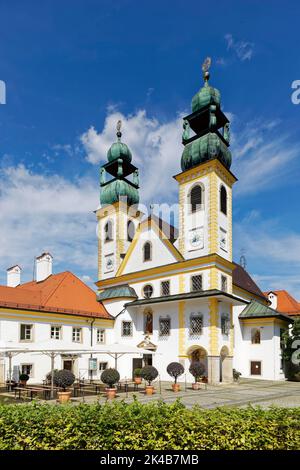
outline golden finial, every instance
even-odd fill
[[[120,140],[122,135],[121,130],[122,125],[122,121],[120,120],[118,120],[117,123],[116,128],[117,132],[116,134],[118,138],[118,140]]]
[[[211,58],[209,57],[207,57],[204,61],[202,65],[202,66],[203,77],[205,81],[206,83],[209,79],[209,69],[211,65]]]

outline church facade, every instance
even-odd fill
[[[270,302],[244,269],[232,261],[232,187],[238,180],[230,170],[232,157],[229,149],[230,139],[229,121],[222,111],[220,92],[209,84],[209,71],[204,69],[204,85],[192,100],[192,111],[183,121],[181,171],[174,177],[178,185],[179,225],[177,229],[157,215],[144,216],[139,210],[139,191],[138,170],[132,163],[132,155],[126,144],[121,141],[121,126],[118,122],[117,140],[108,151],[108,161],[100,170],[101,206],[97,211],[99,247],[98,264],[98,299],[115,319],[115,337],[117,341],[155,351],[155,355],[133,360],[123,357],[121,366],[129,377],[135,368],[151,362],[159,371],[161,378],[168,380],[166,369],[169,362],[180,361],[187,372],[192,361],[199,360],[204,364],[209,383],[231,382],[233,367],[244,376],[279,380],[284,378],[281,357],[281,336],[292,320],[269,306]]]
[[[100,206],[96,211],[98,238],[98,269],[97,294],[70,272],[52,274],[52,255],[44,253],[36,259],[36,280],[22,285],[20,266],[14,266],[7,271],[8,285],[0,287],[0,383],[10,377],[18,378],[19,372],[29,374],[31,383],[43,381],[50,368],[50,356],[55,353],[54,368],[70,368],[79,377],[99,379],[103,368],[115,366],[115,361],[107,347],[124,347],[124,351],[139,348],[143,353],[119,355],[117,366],[122,379],[132,377],[134,370],[150,363],[157,367],[161,380],[170,380],[166,370],[169,363],[180,362],[184,366],[187,382],[193,382],[188,366],[194,361],[202,361],[209,384],[231,383],[234,368],[245,377],[284,381],[281,356],[281,336],[294,319],[276,307],[270,296],[265,295],[244,268],[232,260],[232,189],[237,180],[231,169],[230,134],[229,121],[222,111],[220,92],[209,84],[209,71],[204,67],[204,85],[192,99],[192,112],[183,119],[181,170],[178,156],[178,173],[174,177],[178,187],[178,228],[159,214],[146,215],[140,210],[139,173],[130,150],[122,140],[121,121],[117,125],[117,139],[108,150],[106,163],[100,168]]]

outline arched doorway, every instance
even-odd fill
[[[227,346],[223,346],[220,352],[220,382],[231,382],[232,380],[232,359],[229,355],[229,351]]]
[[[208,373],[208,366],[207,351],[202,347],[198,345],[194,345],[189,348],[187,352],[187,355],[191,363],[195,362],[199,362],[203,364],[205,368],[205,374],[207,377]]]

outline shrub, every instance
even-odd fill
[[[196,382],[204,375],[205,371],[205,367],[201,362],[195,361],[197,362],[192,362],[189,368],[189,372],[192,374],[195,379],[195,383]]]
[[[175,385],[177,382],[177,378],[184,373],[184,369],[183,365],[177,362],[171,362],[167,367],[167,371],[170,376],[174,378]]]
[[[134,377],[141,377],[141,373],[142,369],[140,368],[136,368],[134,371]]]
[[[75,376],[71,371],[63,369],[63,370],[56,371],[54,375],[54,383],[56,387],[64,388],[63,389],[64,391],[73,384],[75,380]]]
[[[158,375],[158,373],[157,369],[153,366],[145,366],[141,371],[141,377],[148,382],[149,387],[150,386],[152,381],[156,379]]]
[[[19,380],[22,381],[28,381],[30,377],[29,376],[28,374],[20,374],[19,376]]]
[[[186,408],[177,401],[171,405],[160,402],[143,404],[136,401],[129,404],[118,402],[111,404],[81,404],[77,406],[42,404],[35,403],[20,405],[0,405],[0,450],[118,450],[123,452],[127,450],[231,450],[298,450],[300,445],[300,408],[280,408],[262,409],[258,407],[234,408],[202,409],[198,407]]]
[[[103,371],[101,375],[101,381],[104,383],[110,387],[108,388],[113,388],[116,383],[120,380],[120,375],[118,371],[117,370],[112,368],[108,368]]]
[[[47,384],[51,384],[51,371],[47,373],[45,377],[46,382]],[[58,369],[54,369],[54,375],[60,370]]]

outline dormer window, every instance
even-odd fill
[[[104,241],[107,242],[112,241],[113,239],[112,227],[112,223],[109,219],[109,221],[107,221],[104,227]]]
[[[150,242],[146,242],[144,245],[143,250],[143,258],[144,262],[146,261],[150,261],[152,258],[152,247]]]

